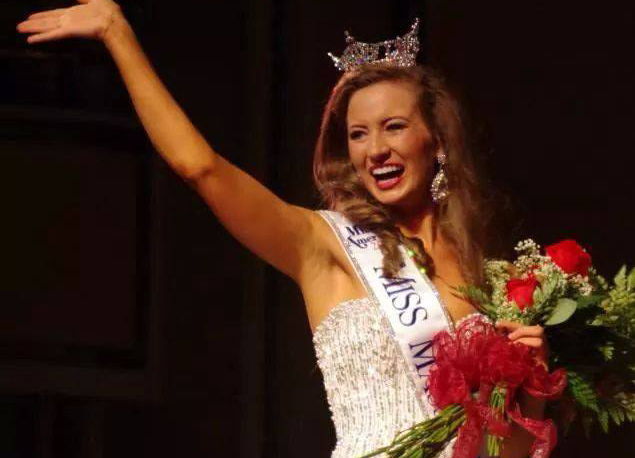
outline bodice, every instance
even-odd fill
[[[425,415],[415,393],[415,389],[407,369],[407,364],[391,336],[390,324],[386,321],[378,305],[368,298],[339,303],[316,328],[313,338],[318,363],[323,375],[327,398],[336,432],[337,442],[331,458],[357,458],[375,449],[389,444],[397,433],[424,419]]]

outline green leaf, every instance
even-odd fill
[[[618,426],[625,421],[626,417],[625,408],[618,404],[614,403],[613,404],[609,404],[606,408],[607,411],[614,423]]]
[[[577,301],[577,309],[581,309],[586,308],[590,306],[595,305],[605,298],[607,295],[599,294],[591,294],[591,295],[579,297]]]
[[[545,324],[550,326],[559,324],[564,322],[570,318],[576,310],[578,304],[574,300],[566,298],[562,298],[558,300],[558,301],[551,315]]]
[[[534,290],[533,297],[533,307],[537,307],[545,303],[550,299],[556,288],[557,282],[552,278],[548,278],[539,286]]]
[[[623,411],[627,421],[634,422],[635,422],[635,405],[631,404],[630,405],[628,402],[623,405],[624,410]],[[631,397],[633,396],[632,394]]]
[[[615,276],[614,279],[614,283],[617,285],[621,285],[625,283],[626,279],[626,267],[627,266],[623,265]]]
[[[471,285],[465,286],[453,287],[453,289],[459,293],[462,297],[468,300],[479,310],[487,315],[491,318],[496,319],[497,307],[490,303],[490,299],[487,293],[480,289]]]
[[[598,350],[602,355],[604,357],[605,361],[609,361],[613,359],[615,348],[614,344],[611,342],[606,342],[606,344],[597,346]]]
[[[459,293],[465,298],[469,299],[473,302],[479,304],[484,304],[488,302],[489,298],[487,294],[479,288],[471,285],[466,286],[462,286],[454,287],[452,288]]]
[[[598,413],[599,408],[598,403],[598,399],[594,389],[590,381],[586,377],[579,373],[572,371],[567,371],[568,386],[567,387],[571,393],[575,401],[583,407],[591,410]]]
[[[635,289],[635,267],[633,268],[632,268],[628,276],[627,285],[628,289],[631,290]]]
[[[605,410],[601,410],[598,414],[598,420],[604,433],[608,433],[609,431],[609,416],[607,411]]]

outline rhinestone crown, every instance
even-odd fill
[[[385,63],[401,67],[411,67],[416,65],[416,57],[419,50],[419,42],[418,38],[419,24],[419,20],[417,17],[408,33],[400,37],[390,40],[374,43],[369,43],[359,42],[346,31],[345,33],[347,46],[340,57],[336,57],[332,53],[328,53],[337,68],[341,71],[352,71],[365,64],[374,63]]]

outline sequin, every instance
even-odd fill
[[[425,415],[416,397],[415,390],[403,357],[392,340],[389,326],[379,308],[369,297],[343,302],[336,306],[316,329],[313,338],[318,364],[322,372],[328,402],[335,428],[337,441],[331,458],[356,458],[392,442],[396,434],[425,419]],[[449,456],[449,447],[441,455]]]

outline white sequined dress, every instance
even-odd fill
[[[327,398],[335,428],[337,441],[331,458],[356,458],[390,443],[397,433],[426,418],[415,392],[404,358],[391,336],[391,329],[378,305],[368,298],[339,303],[317,327],[313,337],[318,364],[322,372]]]

